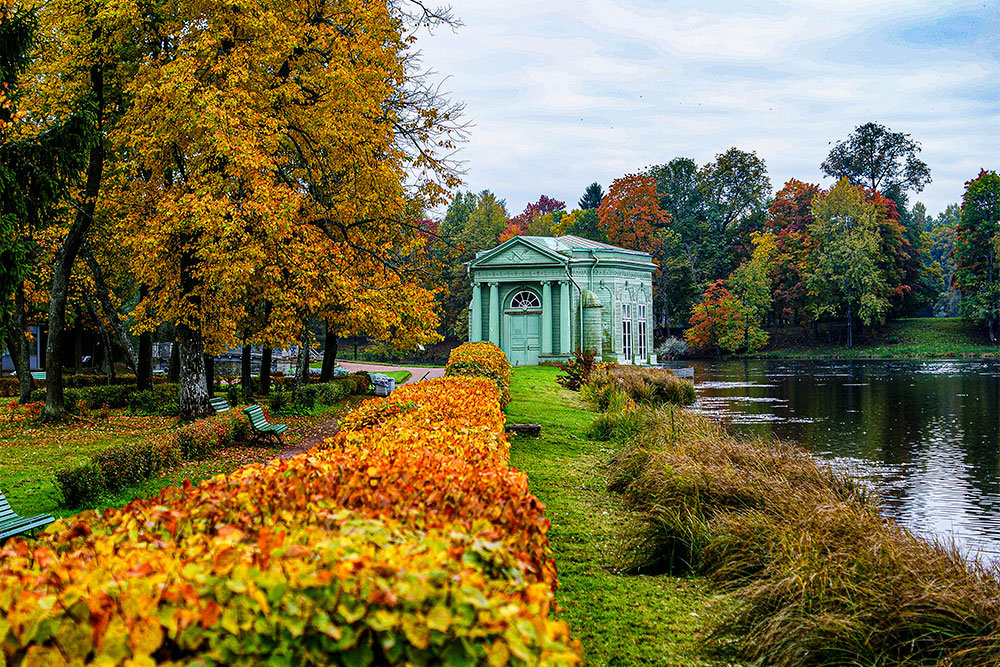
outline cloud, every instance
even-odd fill
[[[474,128],[461,156],[467,163],[466,184],[472,190],[491,189],[516,212],[543,193],[573,203],[595,179],[606,188],[615,177],[684,155],[703,163],[732,146],[755,151],[767,162],[775,188],[791,177],[823,183],[819,168],[833,141],[844,139],[857,125],[873,120],[918,139],[935,181],[917,196],[933,213],[962,198],[963,183],[976,175],[980,167],[1000,168],[1000,85],[997,74],[1000,4],[929,2],[925,0],[873,3],[867,0],[814,0],[802,2],[720,2],[662,2],[655,0],[554,0],[545,3],[479,0],[454,7],[465,27],[419,38],[425,65],[449,77],[445,86],[456,100],[464,101]]]

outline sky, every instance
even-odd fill
[[[454,0],[452,12],[464,24],[455,30],[441,28],[417,38],[424,66],[434,71],[453,101],[464,102],[470,136],[458,154],[465,172],[463,190],[495,192],[513,216],[543,194],[565,201],[568,209],[575,208],[587,185],[597,180],[606,191],[613,179],[683,155],[703,165],[731,147],[754,152],[766,162],[774,191],[791,178],[832,186],[819,167],[832,146],[865,122],[878,122],[919,142],[933,180],[920,194],[910,194],[910,203],[922,201],[932,215],[961,200],[965,183],[984,169],[1000,170],[1000,0],[983,2],[816,0],[798,2],[650,0]]]

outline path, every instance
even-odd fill
[[[359,371],[382,373],[393,371],[409,371],[411,376],[404,384],[416,383],[422,379],[433,379],[443,377],[445,368],[441,367],[428,367],[398,366],[357,362],[348,362],[338,361],[338,366],[343,368],[352,372]]]
[[[278,459],[288,459],[298,454],[306,452],[327,438],[333,437],[339,431],[339,420],[335,417],[330,417],[329,419],[321,422],[305,431],[302,440],[293,444],[285,444],[274,458]]]

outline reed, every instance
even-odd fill
[[[638,407],[628,419],[643,426],[632,430],[624,448],[613,461],[611,489],[620,494],[638,518],[623,543],[624,567],[634,571],[696,572],[711,577],[725,594],[716,606],[716,623],[711,642],[737,649],[744,657],[776,666],[913,664],[982,667],[1000,665],[1000,570],[967,560],[953,547],[920,539],[879,514],[877,500],[868,489],[849,476],[838,474],[798,447],[786,443],[732,438],[719,425],[691,412]]]

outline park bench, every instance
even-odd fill
[[[395,379],[386,375],[378,373],[373,373],[369,375],[377,397],[378,396],[388,396],[395,388]]]
[[[0,544],[4,543],[8,538],[41,528],[53,522],[55,518],[49,514],[39,515],[28,518],[21,517],[15,513],[4,495],[0,491]]]
[[[251,427],[254,433],[254,441],[264,437],[272,437],[276,439],[279,444],[283,445],[281,438],[281,434],[287,430],[287,425],[281,424],[272,424],[268,422],[263,413],[262,408],[258,405],[254,405],[246,408],[242,411],[250,418]]]
[[[220,414],[231,409],[225,397],[216,397],[209,400],[211,404],[216,413],[216,414]]]

